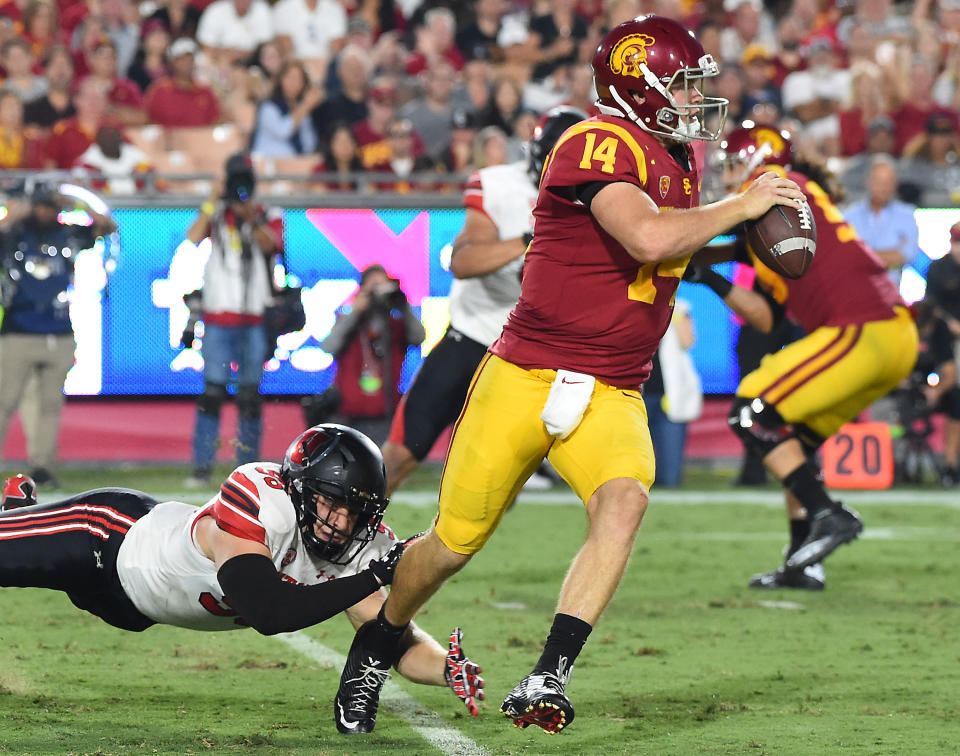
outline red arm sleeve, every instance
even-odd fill
[[[258,519],[260,508],[258,490],[250,479],[235,470],[223,484],[216,500],[208,509],[208,514],[212,516],[220,528],[226,532],[238,537],[266,545],[266,531]]]

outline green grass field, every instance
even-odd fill
[[[576,721],[560,736],[513,728],[497,711],[504,694],[531,668],[550,624],[557,589],[585,530],[583,509],[566,490],[523,496],[486,549],[427,606],[418,623],[441,639],[458,623],[465,629],[465,649],[483,666],[489,695],[479,718],[471,719],[449,691],[400,682],[385,695],[375,734],[349,739],[337,734],[332,721],[332,701],[352,630],[342,617],[290,637],[266,638],[249,631],[210,634],[157,626],[141,634],[125,633],[75,609],[59,593],[0,588],[0,754],[188,754],[214,752],[282,754],[956,754],[960,749],[960,596],[957,586],[960,497],[931,489],[845,496],[866,520],[864,538],[838,551],[827,563],[827,590],[819,594],[747,590],[750,574],[776,566],[785,538],[785,522],[776,490],[733,490],[726,478],[699,473],[684,491],[655,493],[628,572],[617,595],[582,653],[568,691],[576,707]],[[63,481],[70,492],[104,484],[127,485],[197,503],[205,497],[179,490],[182,471],[133,469],[116,471],[64,471]],[[432,517],[437,471],[428,468],[392,503],[386,520],[402,535],[424,528]]]

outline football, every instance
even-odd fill
[[[762,216],[745,224],[747,241],[751,249],[761,262],[779,275],[795,280],[806,273],[816,253],[817,233],[815,221],[809,206],[805,200],[800,206],[775,205]]]

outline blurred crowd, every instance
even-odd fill
[[[730,128],[745,118],[790,128],[801,155],[830,161],[853,199],[864,196],[870,156],[881,152],[896,157],[901,198],[922,205],[960,205],[960,166],[957,162],[960,100],[960,0],[476,0],[112,0],[4,0],[0,5],[0,169],[73,169],[102,177],[100,188],[118,193],[137,190],[136,173],[171,171],[170,150],[182,149],[181,166],[203,168],[219,124],[229,136],[221,154],[247,147],[273,171],[315,176],[309,190],[372,189],[399,191],[460,188],[434,174],[460,174],[518,158],[542,111],[567,103],[594,112],[590,58],[605,29],[649,11],[683,20],[723,66],[715,92],[731,100]],[[178,131],[198,135],[179,142]]]

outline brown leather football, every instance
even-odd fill
[[[809,206],[805,200],[801,206],[789,205],[775,205],[761,217],[746,223],[746,239],[751,249],[762,263],[778,274],[791,279],[801,278],[808,269],[816,253],[817,233],[815,221]]]

